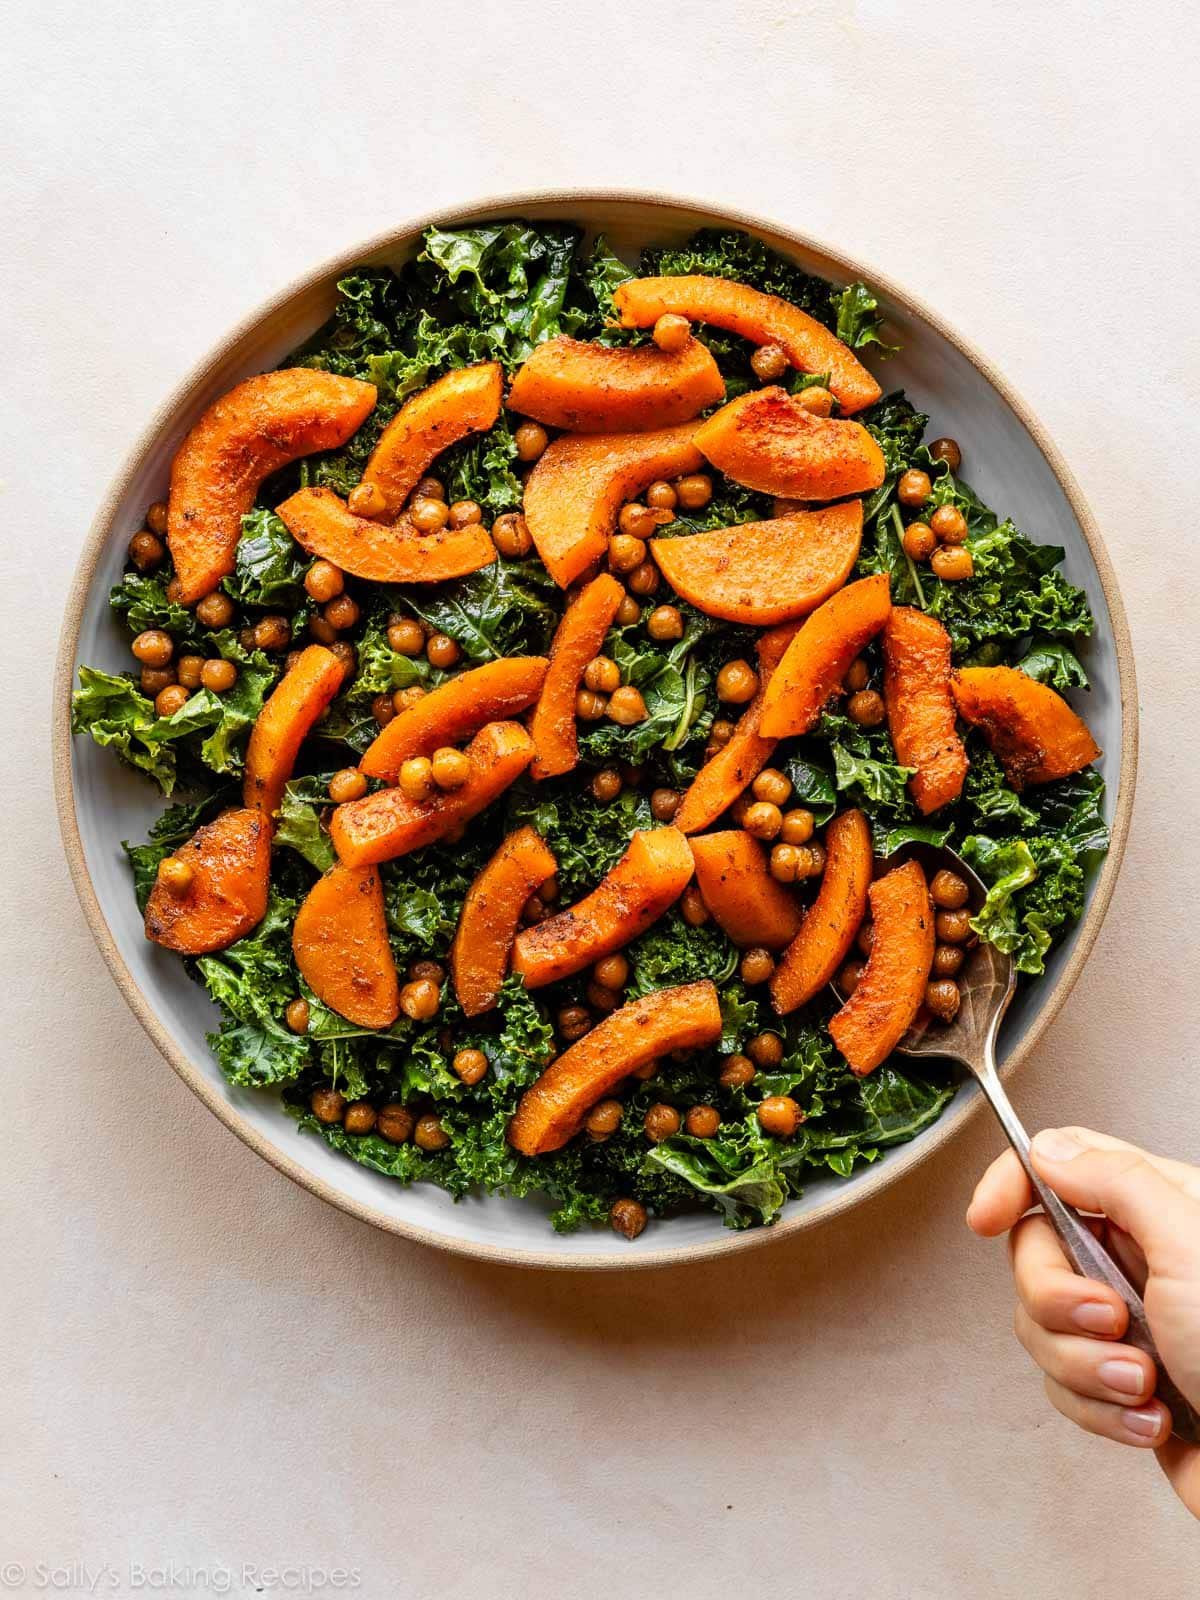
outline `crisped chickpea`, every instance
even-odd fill
[[[758,1120],[764,1132],[775,1138],[791,1139],[805,1118],[799,1105],[790,1095],[769,1096],[761,1102],[757,1111]]]

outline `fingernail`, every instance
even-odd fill
[[[1100,1364],[1097,1373],[1101,1381],[1111,1390],[1130,1395],[1141,1394],[1146,1386],[1145,1378],[1141,1368],[1138,1364],[1126,1359],[1111,1359]],[[1126,1417],[1141,1415],[1136,1412],[1129,1412]],[[1157,1412],[1151,1412],[1153,1416],[1157,1419]]]
[[[1064,1162],[1073,1159],[1083,1152],[1086,1148],[1074,1135],[1063,1129],[1046,1129],[1036,1134],[1032,1142],[1032,1147],[1036,1154],[1051,1161]]]
[[[1122,1423],[1126,1430],[1136,1438],[1143,1440],[1156,1438],[1161,1430],[1161,1415],[1157,1408],[1145,1408],[1143,1409],[1127,1409],[1122,1412]]]
[[[1101,1335],[1114,1335],[1117,1329],[1117,1314],[1113,1307],[1103,1302],[1085,1302],[1076,1307],[1071,1314],[1072,1320],[1076,1326],[1087,1333]]]

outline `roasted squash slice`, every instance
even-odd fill
[[[885,668],[884,685],[888,722],[898,763],[916,769],[907,784],[919,811],[927,815],[960,797],[969,762],[957,729],[955,706],[950,690],[951,644],[947,631],[937,619],[913,607],[893,607],[882,633]]]
[[[820,323],[788,301],[731,280],[713,276],[685,275],[627,280],[612,294],[624,327],[650,328],[663,313],[681,314],[691,320],[723,328],[760,345],[779,344],[795,369],[812,374],[829,374],[829,386],[845,413],[859,410],[880,398],[881,387],[844,342]]]
[[[296,663],[285,674],[263,706],[255,722],[246,750],[243,795],[244,806],[257,808],[270,819],[279,808],[285,786],[292,772],[303,741],[337,694],[346,669],[333,652],[316,643],[302,650]]]
[[[723,1028],[717,992],[712,982],[705,980],[656,992],[619,1007],[555,1060],[521,1098],[508,1130],[508,1141],[520,1152],[530,1157],[559,1149],[580,1130],[589,1109],[630,1074],[674,1050],[701,1048],[717,1042]]]
[[[507,974],[522,909],[527,900],[556,872],[556,860],[534,828],[525,825],[509,835],[472,883],[464,901],[450,955],[450,969],[457,998],[467,1016],[476,1016],[492,1008]]]
[[[327,1006],[352,1023],[362,1028],[385,1029],[395,1021],[400,1010],[399,983],[389,940],[381,879],[375,866],[350,867],[338,862],[316,882],[298,910],[293,929],[292,945],[297,967],[314,994]]]
[[[797,630],[798,624],[783,624],[763,634],[757,644],[760,687],[737,723],[733,734],[726,744],[703,765],[685,793],[672,824],[686,834],[696,833],[709,826],[729,808],[767,763],[778,741],[762,735],[760,727],[767,686]]]
[[[569,909],[521,931],[515,940],[512,969],[524,977],[527,987],[536,988],[572,975],[628,944],[657,920],[680,895],[693,875],[694,863],[686,838],[673,827],[634,832],[627,851],[593,892]]]
[[[440,747],[460,744],[489,722],[514,717],[536,701],[546,677],[548,663],[546,657],[504,657],[454,675],[417,701],[384,726],[361,758],[360,771],[394,784],[403,763],[411,757],[431,754]]]
[[[535,780],[565,773],[573,769],[578,761],[576,698],[585,668],[601,652],[606,634],[626,593],[623,587],[612,575],[602,573],[586,585],[566,610],[558,626],[551,647],[549,666],[531,725],[536,752],[531,771]]]
[[[765,852],[757,840],[740,828],[699,835],[690,840],[695,866],[697,884],[707,910],[735,945],[778,949],[792,941],[801,923],[801,903],[771,875]]]
[[[777,1012],[784,1015],[811,1001],[832,979],[850,950],[866,914],[873,867],[873,852],[870,825],[861,810],[848,810],[831,819],[825,830],[826,865],[818,892],[796,935],[783,954],[770,981],[770,992]]]
[[[850,666],[869,640],[885,626],[891,610],[889,580],[885,574],[875,574],[842,588],[812,613],[798,629],[767,688],[761,722],[763,735],[780,738],[807,733],[816,722],[825,703],[843,681]]]
[[[915,860],[910,860],[873,883],[868,894],[875,932],[866,966],[851,996],[831,1020],[828,1030],[856,1076],[867,1075],[884,1061],[911,1026],[923,1002],[935,948],[934,913],[923,870]]]
[[[692,440],[699,424],[692,422],[650,432],[582,436],[564,435],[551,442],[536,464],[525,484],[524,511],[528,528],[544,564],[558,585],[565,588],[604,555],[621,505],[656,480],[673,478],[700,469],[704,460]]]
[[[980,728],[1016,790],[1069,776],[1097,759],[1102,753],[1084,722],[1060,694],[1014,667],[966,667],[953,674],[950,686],[960,715],[969,723]]]
[[[773,520],[742,524],[676,538],[661,538],[650,541],[651,553],[665,577],[677,593],[710,616],[762,627],[807,615],[845,583],[858,557],[862,534],[862,502],[857,500],[812,511],[799,511]]]
[[[467,574],[496,561],[496,551],[488,532],[481,524],[421,534],[406,516],[391,525],[355,515],[338,495],[328,488],[310,487],[299,490],[275,509],[295,540],[312,555],[324,558],[354,576],[377,582],[396,583],[436,582]]]
[[[561,336],[539,343],[515,375],[507,403],[512,410],[553,427],[578,433],[623,433],[665,428],[689,420],[724,398],[725,384],[713,356],[699,340],[691,339],[679,352],[667,353],[654,346],[634,349],[614,348]]]
[[[410,397],[382,432],[363,473],[363,482],[374,484],[384,495],[388,516],[398,517],[413,489],[438,455],[470,433],[491,428],[500,414],[504,374],[499,364],[491,362],[454,370]]]
[[[375,386],[304,367],[270,372],[245,380],[210,406],[188,432],[172,463],[168,515],[168,537],[182,604],[191,605],[215,589],[233,570],[242,517],[251,509],[262,481],[285,465],[306,454],[340,447],[351,437],[376,404]]]
[[[176,858],[192,870],[191,884],[181,893],[164,881],[161,864],[147,903],[144,921],[146,938],[180,954],[194,956],[221,950],[252,931],[265,915],[269,888],[271,825],[258,809],[230,809],[197,830],[189,841],[174,853]]]
[[[738,483],[765,494],[806,500],[828,500],[869,492],[884,483],[884,459],[878,444],[862,425],[852,420],[816,417],[805,410],[797,398],[774,386],[743,394],[700,424],[694,442],[711,463]]]
[[[409,799],[399,788],[389,788],[336,807],[329,832],[340,859],[349,865],[365,865],[385,861],[432,843],[469,821],[500,795],[528,765],[533,755],[533,743],[520,723],[492,721],[477,734],[466,751],[471,761],[471,774],[463,787],[419,801]]]

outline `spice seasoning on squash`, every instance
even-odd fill
[[[635,348],[610,347],[560,336],[538,344],[515,374],[507,403],[510,409],[556,428],[578,433],[616,434],[660,429],[688,421],[724,398],[725,384],[713,356],[702,342],[689,338],[677,352],[668,353],[654,346]]]
[[[744,393],[702,422],[694,440],[707,459],[739,484],[768,495],[806,500],[826,500],[869,492],[882,485],[885,473],[883,453],[871,434],[855,420],[815,417],[793,396],[777,386]]]
[[[600,574],[584,587],[568,606],[560,621],[551,646],[549,665],[530,727],[536,751],[531,771],[536,780],[572,771],[578,760],[576,717],[576,697],[589,664],[599,657],[605,638],[626,592],[621,584],[609,574]]]
[[[934,913],[923,869],[912,859],[874,882],[869,889],[869,902],[874,932],[869,957],[851,996],[830,1021],[829,1032],[855,1074],[862,1077],[881,1065],[914,1022],[924,998],[935,949]]]
[[[614,1010],[560,1056],[523,1095],[508,1128],[508,1141],[522,1154],[532,1156],[559,1149],[581,1130],[588,1111],[623,1079],[670,1051],[705,1047],[715,1043],[721,1036],[722,1022],[716,987],[705,980],[671,989],[660,990]]]
[[[500,414],[504,375],[499,363],[490,362],[453,370],[409,398],[384,429],[363,472],[362,483],[375,485],[383,495],[384,514],[395,519],[437,455],[471,433],[491,428]]]
[[[256,808],[226,810],[212,822],[200,827],[186,844],[177,849],[173,858],[192,870],[186,889],[182,895],[160,877],[152,888],[144,913],[145,937],[180,954],[194,956],[221,950],[253,930],[264,917],[268,899],[271,830],[269,820]]]
[[[760,946],[774,950],[785,946],[794,938],[801,924],[802,910],[798,899],[771,875],[765,852],[757,840],[741,828],[698,835],[689,840],[694,859],[697,884],[709,913],[734,944],[743,947]]]
[[[492,1009],[508,971],[514,942],[525,902],[551,878],[558,867],[555,858],[533,827],[523,826],[508,836],[475,879],[465,897],[448,961],[457,998],[467,1016],[472,1017]]]
[[[389,940],[381,879],[375,866],[350,867],[338,862],[315,883],[296,914],[291,944],[299,972],[320,1001],[358,1027],[385,1029],[396,1020],[400,1010],[399,982]]]
[[[246,750],[243,802],[246,807],[255,807],[270,818],[278,811],[286,783],[291,776],[303,741],[337,694],[346,673],[342,661],[322,645],[311,645],[301,651],[295,663],[285,674],[263,706],[255,722]]]
[[[760,626],[776,624],[807,615],[845,583],[858,557],[862,535],[862,501],[856,500],[812,511],[800,511],[769,521],[746,523],[672,539],[656,538],[649,543],[652,555],[673,589],[705,614],[731,621]]]
[[[824,838],[826,860],[820,888],[794,939],[783,953],[770,980],[770,993],[777,1013],[786,1014],[811,1001],[832,980],[853,945],[865,917],[873,867],[873,850],[870,826],[864,813],[853,808],[837,815],[827,825]]]
[[[189,606],[215,590],[222,579],[233,572],[242,516],[250,511],[263,480],[301,456],[343,446],[376,405],[374,385],[305,367],[269,372],[243,381],[210,406],[189,431],[172,462],[167,535],[174,565],[178,602]]]
[[[950,687],[951,643],[947,631],[937,619],[912,607],[893,607],[882,633],[884,664],[884,696],[890,732],[898,764],[916,769],[907,786],[919,810],[926,815],[959,798],[968,768],[966,751],[958,735],[955,706]]]
[[[693,857],[686,838],[674,827],[635,832],[626,852],[596,888],[574,906],[522,931],[515,939],[512,969],[523,976],[528,988],[538,988],[576,973],[624,947],[656,921],[682,893],[694,873]]]
[[[1083,720],[1059,693],[1016,668],[998,666],[963,668],[952,674],[950,685],[960,716],[982,731],[1014,789],[1050,782],[1073,774],[1097,759],[1102,753]]]
[[[850,666],[870,639],[884,627],[891,610],[889,580],[885,574],[875,574],[844,587],[815,610],[798,629],[768,686],[761,721],[763,734],[777,739],[807,733],[816,722],[826,701],[839,688]]]
[[[302,488],[277,507],[276,512],[299,545],[309,552],[360,578],[383,583],[431,583],[465,575],[494,562],[498,556],[488,531],[479,523],[422,533],[407,515],[392,524],[354,515],[336,493],[326,487]]]

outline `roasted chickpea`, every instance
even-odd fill
[[[684,476],[677,480],[675,486],[679,509],[686,511],[695,511],[703,509],[712,499],[712,481],[706,474],[697,473]]]
[[[584,671],[583,680],[586,689],[596,694],[611,694],[620,684],[620,670],[614,660],[602,655],[590,661]]]
[[[347,508],[355,516],[368,519],[385,519],[388,513],[388,503],[385,494],[377,484],[369,482],[360,482],[350,492],[347,498]]]
[[[753,354],[750,363],[755,376],[764,384],[773,384],[782,379],[789,369],[790,364],[786,353],[782,347],[773,343],[767,343],[757,348]]]
[[[201,675],[204,662],[204,657],[192,654],[188,654],[178,658],[177,665],[177,680],[185,689],[194,690],[201,686]]]
[[[942,545],[934,551],[930,559],[930,565],[934,575],[943,581],[954,582],[969,580],[973,575],[973,558],[966,546]]]
[[[767,801],[758,801],[748,806],[741,820],[741,825],[752,837],[765,841],[774,840],[779,834],[782,824],[782,816],[779,806]]]
[[[445,501],[446,497],[446,489],[444,483],[436,477],[431,475],[426,475],[420,479],[414,489],[410,498],[414,500],[420,498]]]
[[[218,590],[204,597],[196,606],[196,616],[204,627],[214,630],[226,627],[232,622],[235,612],[233,601],[227,596]]]
[[[826,418],[832,414],[834,397],[828,389],[820,385],[807,385],[794,396],[802,408],[810,415]]]
[[[526,421],[518,426],[513,436],[519,461],[527,463],[535,461],[543,454],[549,443],[549,437],[545,428],[533,421]]]
[[[437,533],[446,526],[449,518],[449,509],[444,500],[421,497],[414,497],[410,503],[407,514],[413,525],[420,533]]]
[[[166,856],[159,864],[157,871],[157,879],[171,896],[180,897],[186,895],[191,888],[195,878],[195,869],[189,861],[177,856]]]
[[[669,481],[659,480],[650,485],[645,492],[645,499],[647,506],[656,511],[667,510],[674,510],[678,502],[677,490]]]
[[[686,317],[673,313],[663,313],[655,322],[652,333],[652,338],[660,350],[670,354],[679,353],[686,345],[691,336],[690,322]]]
[[[629,961],[623,954],[616,953],[600,960],[593,968],[592,976],[599,985],[613,991],[619,991],[623,989],[629,978]]]
[[[913,507],[923,505],[930,495],[932,486],[929,475],[921,469],[909,469],[900,476],[897,485],[897,497],[902,505]]]
[[[331,776],[328,787],[329,799],[336,804],[346,803],[360,798],[366,793],[368,785],[366,775],[354,768],[345,768],[336,772]]]
[[[932,967],[933,975],[937,978],[951,978],[957,976],[965,961],[966,953],[962,947],[950,944],[938,944],[935,949]]]
[[[747,704],[760,688],[758,675],[745,659],[736,659],[723,665],[718,673],[716,686],[718,699],[726,704]]]
[[[886,706],[882,695],[874,689],[863,689],[851,695],[847,703],[847,714],[852,722],[860,726],[873,728],[882,724],[886,716]]]
[[[762,947],[751,947],[744,952],[740,960],[739,971],[742,981],[750,986],[756,986],[767,982],[775,971],[775,961],[770,951]]]
[[[337,596],[326,604],[322,613],[326,621],[339,632],[344,631],[356,625],[360,616],[360,608],[350,595],[344,593]]]
[[[216,694],[226,693],[234,687],[238,676],[237,667],[232,663],[219,657],[205,661],[201,671],[201,685]]]
[[[159,669],[166,667],[171,660],[174,653],[174,644],[170,635],[161,629],[148,629],[137,635],[132,641],[131,650],[136,660],[144,666]]]
[[[427,694],[427,690],[421,685],[415,684],[403,689],[395,691],[390,698],[394,711],[398,715],[409,709]]]
[[[709,735],[709,742],[718,749],[723,748],[732,737],[735,731],[735,724],[728,719],[721,718],[715,720],[712,724]]]
[[[400,992],[400,1006],[405,1015],[414,1021],[429,1021],[436,1015],[441,1003],[441,995],[440,986],[431,979],[421,978],[403,985]]]
[[[767,1031],[760,1034],[751,1039],[746,1047],[746,1053],[758,1068],[765,1071],[774,1070],[781,1065],[784,1053],[783,1040],[779,1034]]]
[[[753,802],[752,796],[747,792],[742,792],[729,807],[729,814],[731,819],[737,826],[741,825],[747,810]]]
[[[857,948],[864,958],[870,956],[874,943],[874,925],[872,920],[866,920],[861,925],[856,936],[855,943]]]
[[[796,881],[803,881],[821,876],[824,866],[824,851],[819,844],[812,843],[795,847],[797,853],[796,862]]]
[[[425,645],[425,631],[418,622],[412,619],[397,618],[389,622],[386,635],[389,647],[397,653],[409,657],[417,656],[423,652]]]
[[[609,565],[614,572],[630,573],[642,564],[645,558],[645,550],[642,541],[629,534],[617,534],[610,538],[608,546]]]
[[[622,506],[618,520],[619,533],[642,543],[653,536],[658,526],[657,520],[649,506],[636,501],[631,501]],[[639,554],[644,556],[644,550]]]
[[[643,599],[654,594],[660,586],[660,575],[658,567],[652,560],[645,560],[628,575],[627,584],[631,593]]]
[[[627,627],[637,623],[641,615],[641,608],[635,598],[626,594],[618,607],[614,620],[615,624],[622,627]]]
[[[781,809],[792,794],[792,783],[783,772],[775,768],[767,767],[762,770],[753,781],[752,792],[757,800],[770,803]]]
[[[952,474],[957,474],[961,468],[962,456],[960,447],[955,439],[948,437],[940,437],[931,442],[929,452],[933,459],[944,462]]]
[[[316,642],[329,647],[334,643],[337,637],[337,631],[332,624],[321,614],[317,614],[310,617],[308,623],[308,631],[310,635]],[[253,647],[253,630],[250,630],[250,638],[244,642],[247,649]]]
[[[344,576],[340,568],[325,559],[318,559],[309,568],[304,579],[304,588],[311,598],[321,604],[331,600],[342,593],[344,588]]]
[[[607,717],[622,726],[631,726],[644,720],[647,715],[647,709],[642,694],[636,687],[626,685],[619,688],[610,696],[607,705]]]
[[[973,936],[970,921],[971,914],[968,908],[964,907],[960,909],[937,911],[935,919],[935,931],[939,942],[957,945],[965,944]]]
[[[609,767],[601,769],[593,775],[590,786],[593,796],[602,804],[609,804],[618,797],[622,788],[622,780],[619,771],[614,768]]]
[[[595,1142],[600,1142],[610,1137],[619,1127],[622,1119],[624,1108],[620,1100],[612,1098],[602,1100],[592,1107],[585,1120],[585,1129],[590,1138]]]
[[[931,527],[923,521],[915,521],[905,527],[901,541],[904,551],[912,561],[919,563],[928,560],[937,546],[937,539]]]
[[[613,1231],[630,1241],[635,1240],[645,1229],[648,1219],[647,1210],[642,1204],[632,1198],[621,1198],[614,1201],[609,1213],[609,1221]]]
[[[751,1060],[744,1054],[734,1054],[725,1058],[719,1076],[718,1081],[723,1089],[732,1090],[745,1087],[757,1076],[757,1070]]]
[[[344,679],[348,680],[354,676],[357,665],[357,655],[354,645],[345,640],[335,640],[328,648],[342,666]]]
[[[578,1005],[572,1005],[562,1008],[556,1018],[558,1031],[563,1039],[568,1042],[573,1042],[581,1038],[591,1029],[593,1020],[588,1008]]]
[[[178,683],[164,687],[157,695],[154,702],[156,714],[161,718],[170,718],[186,704],[190,697],[188,689]]]
[[[452,1068],[456,1076],[466,1085],[473,1086],[480,1082],[488,1070],[488,1060],[486,1054],[478,1048],[465,1048],[458,1051],[453,1058]]]
[[[945,1024],[953,1021],[959,1009],[961,998],[957,983],[951,978],[940,978],[927,984],[925,994],[925,1004],[934,1017]]]
[[[343,1125],[348,1134],[361,1136],[371,1133],[376,1126],[377,1116],[375,1108],[368,1101],[355,1101],[346,1108]]]
[[[694,927],[704,926],[710,919],[710,915],[699,890],[694,884],[688,884],[679,900],[680,911],[684,921],[688,925]]]
[[[711,1138],[718,1132],[721,1122],[720,1114],[714,1106],[706,1104],[698,1104],[688,1109],[684,1119],[684,1130],[688,1135],[698,1138]]]
[[[451,1141],[443,1126],[439,1117],[432,1113],[426,1113],[417,1119],[412,1139],[419,1149],[431,1153],[446,1149]]]
[[[481,523],[483,519],[483,509],[477,502],[467,499],[452,503],[448,510],[448,526],[455,530]]]
[[[663,787],[653,790],[650,797],[650,806],[652,815],[657,822],[670,823],[676,814],[683,799],[679,791]]]
[[[784,843],[780,843],[773,846],[770,857],[769,869],[772,877],[777,881],[783,883],[796,882],[800,858],[798,847]]]
[[[556,874],[552,874],[542,885],[539,891],[541,897],[546,904],[553,904],[560,898],[560,888]]]
[[[643,768],[624,761],[620,767],[623,783],[628,787],[635,789],[639,786],[643,775]]]
[[[461,788],[471,776],[471,761],[466,752],[447,746],[437,749],[431,759],[431,773],[434,784],[443,791],[453,791]]]
[[[672,605],[661,605],[654,609],[647,620],[646,629],[651,639],[659,642],[674,641],[682,638],[684,631],[684,624],[682,615],[678,608]]]
[[[397,714],[391,695],[385,693],[375,696],[371,703],[372,716],[379,726],[386,726]]]
[[[129,559],[140,573],[148,573],[158,569],[165,557],[165,547],[160,539],[150,530],[141,530],[131,538],[128,548]]]
[[[838,988],[844,996],[850,996],[858,986],[866,966],[861,960],[851,959],[844,963],[838,972],[835,981]]]
[[[415,1120],[411,1112],[400,1103],[391,1102],[380,1109],[377,1119],[376,1129],[381,1136],[393,1144],[404,1144],[411,1138],[415,1127]]]
[[[253,648],[268,652],[279,652],[287,649],[291,641],[291,629],[289,621],[285,616],[273,614],[264,617],[255,624],[253,630]],[[343,596],[326,607],[326,618],[333,606],[348,603],[358,613],[354,602]]]
[[[804,1115],[799,1105],[790,1095],[769,1096],[761,1102],[757,1110],[757,1118],[764,1132],[777,1139],[791,1139],[804,1119]]]
[[[425,653],[431,665],[442,670],[447,670],[455,665],[460,658],[461,650],[457,642],[446,634],[437,632],[430,635],[426,642]]]
[[[445,969],[442,964],[432,959],[423,958],[411,962],[407,969],[407,976],[408,980],[429,979],[440,985],[445,981]]]
[[[146,514],[146,523],[151,532],[162,537],[167,533],[169,513],[167,502],[157,501],[150,505]]]
[[[586,987],[585,994],[589,1006],[601,1016],[609,1014],[621,1004],[621,997],[619,993],[605,988],[593,981],[589,981]]]
[[[866,688],[869,681],[869,669],[866,662],[862,657],[858,657],[851,664],[843,681],[844,687],[849,693],[856,693]]]
[[[415,801],[425,801],[431,797],[435,786],[432,763],[429,758],[421,756],[407,759],[401,764],[398,775],[398,785],[403,794],[408,798]]]
[[[647,1136],[653,1143],[658,1143],[677,1134],[681,1125],[681,1119],[677,1110],[672,1106],[659,1102],[651,1106],[645,1114],[644,1129]]]
[[[534,546],[524,516],[516,511],[500,515],[495,521],[491,531],[493,541],[499,553],[507,559],[519,559],[528,555]]]
[[[935,873],[930,883],[930,895],[936,907],[943,910],[957,910],[966,905],[969,898],[969,885],[959,874],[944,868]]]
[[[599,720],[604,715],[608,702],[604,696],[584,688],[576,693],[575,712],[578,719],[587,722]]]
[[[527,899],[522,908],[521,917],[526,924],[536,924],[546,919],[549,914],[548,908],[539,894],[534,893]]]
[[[243,650],[250,651],[256,649],[255,636],[255,630],[253,626],[246,626],[239,630],[238,637],[239,644]]]
[[[968,537],[968,525],[961,511],[951,505],[938,506],[930,518],[930,527],[938,539],[945,545],[961,545]]]
[[[346,1107],[346,1098],[339,1090],[327,1087],[319,1087],[313,1091],[310,1101],[311,1110],[319,1122],[326,1125],[333,1125],[341,1123]]]

